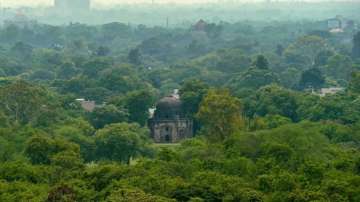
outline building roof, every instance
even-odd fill
[[[173,96],[168,96],[163,98],[157,103],[156,108],[153,119],[170,119],[168,120],[181,118],[183,117],[182,108],[182,103],[179,97],[172,95]]]
[[[168,96],[163,98],[157,103],[157,104],[156,108],[161,110],[164,109],[168,109],[181,108],[181,102],[179,98],[174,96]]]

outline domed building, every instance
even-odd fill
[[[178,96],[174,94],[174,95],[162,98],[157,104],[152,118],[149,119],[148,124],[151,131],[151,135],[156,143],[176,143],[184,139],[193,137],[193,121],[185,116],[182,109],[182,105],[181,101]]]

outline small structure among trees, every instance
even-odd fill
[[[193,120],[187,117],[183,111],[182,103],[177,94],[173,94],[173,95],[163,98],[157,103],[155,112],[153,117],[149,120],[148,124],[151,131],[151,136],[156,143],[176,143],[184,139],[193,137]]]

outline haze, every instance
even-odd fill
[[[50,6],[53,4],[53,0],[15,0],[17,1],[11,0],[0,0],[1,6],[6,7],[30,6]],[[204,3],[225,2],[264,2],[267,0],[154,0],[154,2],[159,3],[175,3],[179,4]],[[128,1],[130,0],[94,0],[91,2],[95,5],[101,5],[122,4],[129,4],[146,3],[150,3],[153,1],[151,0],[134,0]],[[303,0],[303,2],[322,2],[326,1],[333,2],[342,2],[340,1],[347,2],[357,2],[357,0]],[[280,1],[298,2],[298,0],[277,0],[277,2]]]
[[[22,5],[31,6],[39,6],[45,5],[43,6],[51,5],[53,4],[53,0],[17,0],[16,2],[12,0],[3,0],[2,3],[5,6],[24,6]],[[131,0],[133,1],[125,0],[93,0],[93,4],[107,5],[116,4],[120,4],[127,3],[125,4],[138,3],[151,3],[151,0]],[[155,0],[156,3],[201,3],[212,2],[216,2],[216,0]]]

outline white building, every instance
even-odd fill
[[[320,94],[318,94],[322,97],[326,96],[327,95],[332,95],[337,93],[340,92],[344,91],[344,88],[338,87],[332,87],[328,88],[323,88],[320,90]]]

